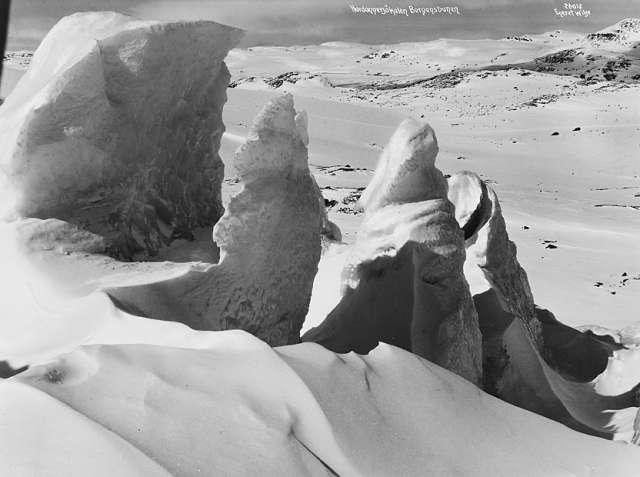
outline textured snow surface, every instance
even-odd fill
[[[213,229],[213,238],[221,249],[221,262],[204,271],[191,271],[183,276],[160,282],[131,287],[114,287],[107,291],[119,306],[138,315],[167,320],[177,320],[197,329],[206,330],[245,329],[274,346],[299,342],[300,330],[307,312],[321,249],[321,230],[324,213],[321,207],[321,196],[307,166],[306,124],[297,120],[292,96],[285,95],[269,102],[258,115],[246,143],[238,149],[234,163],[243,187],[230,201],[224,215]]]
[[[285,475],[332,475],[329,469],[339,475],[563,475],[596,476],[632,475],[640,463],[638,448],[581,435],[562,426],[516,408],[487,395],[454,374],[398,348],[382,344],[367,356],[336,354],[309,343],[273,349],[243,331],[195,332],[179,328],[168,331],[171,347],[151,345],[119,345],[87,346],[1,383],[0,428],[4,437],[0,452],[2,471],[5,475],[56,475],[82,475],[111,458],[110,470],[123,475]],[[156,338],[166,334],[157,329]]]

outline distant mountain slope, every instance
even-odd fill
[[[505,66],[510,67],[516,67],[541,72],[578,77],[589,82],[606,81],[629,82],[638,82],[640,78],[640,19],[634,18],[628,18],[595,33],[591,33],[586,35],[580,46],[561,50],[536,58],[531,61]]]
[[[336,42],[314,46],[294,47],[260,47],[232,51],[229,62],[233,77],[233,86],[256,88],[275,88],[287,87],[301,80],[316,78],[325,86],[334,87],[383,90],[404,88],[421,84],[426,87],[438,88],[454,86],[461,81],[451,81],[451,73],[460,78],[463,73],[506,70],[515,68],[560,76],[572,76],[587,83],[610,81],[636,84],[640,79],[640,19],[628,18],[598,32],[583,35],[559,30],[542,34],[513,36],[498,40],[466,40],[444,39],[422,43],[404,43],[393,45],[370,45]]]

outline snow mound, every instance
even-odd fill
[[[438,148],[436,138],[430,126],[413,120],[405,120],[398,128],[382,153],[375,175],[359,201],[365,210],[365,218],[343,272],[343,297],[324,322],[304,335],[303,340],[317,342],[336,352],[356,351],[364,354],[382,341],[402,347],[443,366],[474,382],[480,382],[481,339],[476,314],[462,269],[464,261],[464,249],[462,233],[455,219],[453,206],[447,198],[447,184],[443,174],[434,166]]]
[[[35,53],[29,69],[0,109],[0,200],[3,218],[33,217],[62,219],[106,238],[111,256],[129,258],[140,250],[152,255],[162,246],[179,237],[190,237],[196,227],[213,225],[223,213],[220,195],[223,167],[217,151],[224,128],[221,117],[230,75],[222,59],[241,37],[241,30],[211,22],[170,22],[141,21],[112,12],[76,13],[62,19],[51,30]]]
[[[8,437],[0,448],[0,472],[4,475],[29,475],[35,467],[41,475],[107,475],[106,469],[119,475],[203,475],[475,475],[479,476],[552,475],[632,476],[640,464],[640,452],[636,447],[617,444],[574,433],[563,426],[518,409],[485,394],[466,381],[432,363],[397,348],[381,344],[367,356],[335,354],[315,344],[308,343],[273,349],[243,331],[199,332],[201,346],[194,347],[190,340],[175,340],[175,347],[147,345],[89,345],[0,383],[0,426]]]
[[[214,227],[213,237],[221,249],[221,261],[204,272],[192,271],[176,278],[139,286],[111,288],[107,291],[119,307],[134,314],[157,319],[179,321],[199,330],[245,329],[274,346],[298,342],[300,329],[306,315],[321,250],[320,240],[324,209],[321,205],[321,195],[309,171],[308,162],[306,122],[296,117],[292,96],[288,94],[271,101],[258,115],[246,143],[236,152],[235,167],[244,186],[240,193],[232,198],[224,215]]]

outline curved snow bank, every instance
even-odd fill
[[[500,397],[519,406],[563,423],[577,430],[605,437],[621,439],[629,441],[634,433],[634,421],[640,406],[637,388],[640,381],[640,352],[636,350],[619,350],[614,352],[608,361],[605,369],[591,381],[581,382],[563,376],[548,364],[530,342],[522,325],[518,320],[514,320],[504,334],[503,343],[509,362],[508,371],[504,374],[499,392]]]
[[[337,355],[311,343],[273,349],[244,332],[189,332],[169,347],[148,345],[87,346],[1,383],[0,427],[7,438],[0,447],[0,474],[29,475],[36,467],[41,475],[81,475],[106,468],[121,475],[417,475],[462,475],[495,476],[530,475],[631,476],[640,464],[640,449],[578,434],[562,426],[509,405],[479,391],[475,386],[430,362],[392,346],[381,344],[367,356]]]
[[[0,401],[0,427],[2,437],[0,473],[18,477],[33,475],[81,477],[89,474],[99,477],[123,476],[128,477],[150,476],[155,477],[170,477],[169,473],[132,444],[93,420],[82,415],[64,403],[32,387],[16,382],[2,382],[0,386],[2,397]]]
[[[213,236],[221,249],[221,262],[203,271],[191,271],[180,277],[140,286],[111,288],[107,291],[119,307],[134,314],[165,320],[177,320],[194,328],[203,330],[244,329],[273,345],[280,345],[298,342],[300,329],[306,315],[321,249],[320,240],[323,212],[320,193],[309,171],[306,142],[306,124],[296,118],[292,96],[284,95],[271,101],[257,117],[246,144],[240,147],[236,155],[235,167],[244,186],[241,192],[231,200],[226,212],[214,228]]]
[[[331,437],[332,433],[324,415],[307,388],[285,363],[264,343],[244,333],[232,332],[210,337],[208,349],[197,351],[184,348],[163,348],[149,345],[84,347],[47,366],[32,369],[14,380],[32,386],[58,399],[76,411],[76,417],[88,418],[140,450],[145,457],[175,475],[329,475],[321,459],[326,459],[340,475],[355,475]],[[4,388],[11,392],[12,384]]]
[[[303,335],[303,340],[317,342],[337,352],[357,351],[364,354],[382,341],[408,349],[461,375],[473,382],[479,382],[481,374],[481,339],[475,310],[462,270],[464,259],[463,237],[455,219],[452,205],[447,198],[447,185],[443,175],[434,165],[438,149],[436,138],[431,127],[413,120],[405,120],[397,129],[382,154],[373,179],[361,197],[361,203],[365,210],[365,218],[343,272],[343,298],[323,323]]]
[[[171,22],[140,21],[112,12],[77,13],[64,18],[54,26],[35,53],[30,68],[0,109],[0,217],[22,217],[57,218],[67,221],[105,237],[111,255],[128,258],[140,251],[152,254],[175,238],[191,236],[195,228],[214,224],[223,212],[220,194],[223,166],[217,152],[224,128],[222,114],[230,74],[222,60],[243,34],[240,30],[211,22]]]
[[[558,321],[551,311],[536,307],[536,314],[541,322],[545,346],[544,351],[545,360],[555,369],[562,374],[575,380],[584,382],[591,381],[605,370],[609,359],[617,350],[625,349],[623,345],[616,343],[612,337],[596,335],[590,331],[581,332]]]

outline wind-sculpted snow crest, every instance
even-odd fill
[[[464,233],[466,253],[465,274],[471,286],[471,293],[476,296],[484,292],[483,299],[475,299],[478,310],[483,337],[484,379],[485,388],[493,389],[497,378],[494,374],[503,372],[505,364],[502,348],[495,343],[493,335],[496,327],[501,330],[497,316],[485,324],[482,320],[482,308],[490,297],[493,304],[501,310],[518,318],[523,324],[535,346],[542,352],[543,348],[541,326],[535,313],[535,305],[526,274],[517,260],[515,244],[509,239],[499,203],[495,192],[489,187],[473,172],[464,171],[453,175],[448,180],[448,197],[456,207],[456,217]]]
[[[214,225],[223,213],[220,191],[224,168],[217,151],[224,129],[222,114],[230,74],[223,60],[242,35],[241,30],[211,22],[170,22],[142,21],[112,12],[76,13],[64,18],[51,30],[35,53],[30,68],[3,105],[0,116],[0,201],[2,218],[32,217],[62,219],[106,238],[110,255],[131,260],[135,254],[151,255],[177,238],[191,238],[195,228]]]
[[[474,173],[465,171],[450,176],[448,196],[456,207],[456,217],[465,233],[467,254],[465,269],[478,315],[483,344],[483,389],[508,402],[553,419],[582,432],[608,438],[630,439],[634,432],[634,421],[640,401],[637,394],[640,373],[631,370],[640,357],[637,351],[624,349],[622,345],[590,333],[583,333],[559,322],[551,312],[536,307],[526,274],[518,262],[515,246],[509,239],[496,193]]]
[[[530,330],[532,339],[541,347],[541,327],[535,314],[533,297],[526,273],[517,260],[515,244],[509,239],[504,218],[496,193],[489,187],[474,173],[466,171],[451,176],[448,180],[448,196],[456,208],[456,216],[465,234],[467,261],[481,269],[490,287],[496,291],[509,312],[519,317]]]
[[[141,286],[113,288],[107,291],[119,306],[136,314],[158,319],[180,321],[196,329],[207,330],[244,329],[275,346],[298,342],[300,330],[306,315],[321,249],[320,238],[323,214],[320,193],[309,171],[306,144],[306,129],[297,121],[291,95],[284,95],[271,101],[257,117],[247,141],[236,153],[235,167],[244,186],[240,193],[231,200],[224,215],[214,228],[213,236],[221,249],[221,261],[204,272],[193,271],[177,278]]]
[[[476,383],[481,379],[481,339],[476,314],[462,269],[465,258],[463,236],[454,216],[454,208],[447,198],[446,179],[434,165],[439,146],[430,125],[407,119],[397,129],[383,152],[374,177],[362,196],[361,203],[365,210],[365,217],[356,242],[343,272],[344,287],[343,298],[323,323],[303,336],[303,340],[317,342],[337,352],[355,351],[365,353],[382,341],[400,346],[443,366]]]

